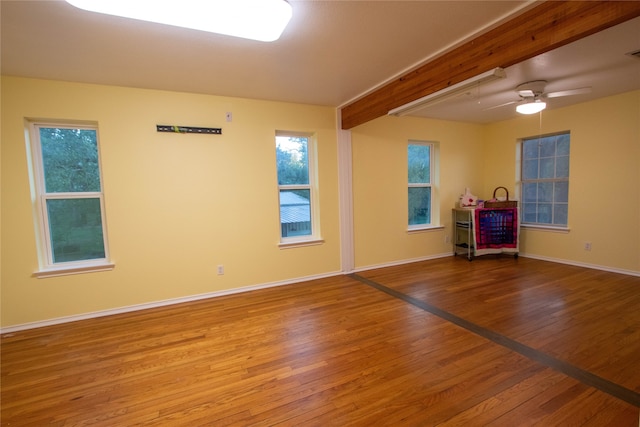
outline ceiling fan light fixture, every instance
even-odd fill
[[[520,104],[516,106],[516,111],[521,114],[534,114],[540,112],[546,108],[546,103],[540,100],[532,101]]]
[[[121,0],[66,0],[69,4],[84,10],[163,24],[204,31],[249,39],[267,42],[278,40],[292,16],[292,7],[286,0]]]

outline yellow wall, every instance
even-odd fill
[[[335,112],[332,108],[200,95],[16,78],[2,76],[2,327],[225,290],[334,273],[340,270],[336,129]],[[112,271],[39,279],[31,276],[38,266],[24,137],[25,117],[98,121],[110,251],[116,268]],[[316,132],[318,144],[322,245],[279,250],[279,213],[275,161],[275,130]],[[156,133],[156,124],[191,126],[223,127],[223,135],[207,135]],[[218,264],[224,264],[225,274],[219,277],[215,271]],[[225,122],[226,111],[233,112],[233,122]]]
[[[223,97],[6,77],[2,77],[1,214],[2,237],[1,248],[1,326],[5,327],[202,294],[337,273],[340,269],[337,151],[335,112],[332,108]],[[466,187],[481,198],[489,198],[495,186],[506,186],[515,198],[516,142],[519,138],[568,130],[571,134],[569,233],[522,230],[521,252],[526,255],[640,274],[640,90],[558,110],[544,111],[541,124],[537,115],[488,125],[480,125],[407,117],[382,117],[352,129],[355,268],[360,269],[450,254],[451,210]],[[38,267],[24,135],[24,117],[98,121],[110,249],[116,268],[112,271],[39,279],[31,275]],[[275,130],[317,132],[323,245],[280,250],[274,139]],[[422,232],[407,233],[407,140],[436,141],[439,155],[439,209],[432,214],[443,228]],[[155,124],[222,127],[224,135],[187,135],[156,133]],[[225,276],[215,274],[218,264],[225,265]],[[225,122],[225,112],[233,112],[233,122]],[[587,240],[593,244],[590,253],[582,249]]]
[[[528,116],[484,126],[408,117],[382,117],[353,129],[352,136],[354,173],[353,177],[356,269],[451,253],[450,245],[444,245],[444,237],[451,234],[451,209],[466,186],[480,198],[489,199],[497,186],[507,186],[511,198],[517,198],[516,167],[517,139],[548,133],[571,131],[569,233],[563,233],[526,229],[522,229],[520,250],[523,255],[636,274],[640,273],[640,92],[636,91],[556,110],[545,110],[542,115]],[[440,147],[440,217],[444,230],[415,234],[407,234],[406,145],[409,139],[437,141]],[[584,251],[584,242],[592,242],[592,251]]]
[[[482,174],[482,126],[462,123],[407,117],[386,116],[352,129],[355,267],[360,268],[452,253],[451,245],[445,243],[445,236],[451,236],[451,209],[467,186],[477,194],[483,181]],[[439,148],[439,192],[440,207],[433,215],[435,220],[434,225],[443,225],[444,229],[415,233],[407,233],[407,145],[409,140],[429,141],[436,142]]]
[[[541,120],[537,114],[486,126],[484,168],[484,194],[490,194],[495,186],[508,184],[510,191],[515,188],[515,165],[516,139],[563,131],[571,131],[568,233],[558,233],[527,229],[522,230],[521,251],[528,255],[631,272],[640,273],[640,90],[560,109],[544,111]],[[592,251],[584,251],[584,242],[592,242]]]

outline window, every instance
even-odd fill
[[[104,199],[102,190],[98,144],[98,132],[95,126],[78,125],[44,124],[33,123],[31,127],[31,133],[35,211],[40,230],[40,259],[41,269],[75,269],[107,263],[108,253],[106,238],[106,225],[104,219]]]
[[[427,143],[420,143],[410,142],[408,145],[408,222],[409,228],[420,228],[432,224],[432,198],[433,144]]]
[[[277,132],[276,137],[276,157],[279,195],[281,243],[315,240],[319,233],[318,226],[315,177],[314,172],[314,153],[312,139],[309,135]]]
[[[524,139],[521,144],[521,178],[522,218],[523,224],[557,227],[566,227],[568,222],[569,164],[570,138],[569,132],[555,135]]]

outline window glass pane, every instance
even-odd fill
[[[537,183],[527,183],[523,184],[523,202],[536,202],[537,200]]]
[[[537,207],[535,202],[533,203],[523,203],[521,208],[523,217],[523,221],[527,222],[531,222],[533,223],[537,222]]]
[[[311,218],[310,190],[280,190],[280,205],[281,237],[287,237],[307,235],[312,235]]]
[[[537,158],[531,159],[523,161],[523,169],[522,173],[523,175],[523,179],[534,179],[538,178],[538,160]]]
[[[408,183],[430,183],[430,145],[410,145],[408,147]]]
[[[540,150],[540,157],[551,157],[555,156],[555,145],[556,137],[551,137],[541,138],[539,142]]]
[[[554,204],[554,218],[553,223],[556,225],[564,225],[568,223],[568,204]]]
[[[100,203],[100,198],[83,198],[79,199],[50,199],[46,201],[53,258],[54,263],[105,258],[105,252]]]
[[[539,178],[545,178],[549,179],[550,178],[554,178],[555,172],[555,158],[540,158],[540,167]]]
[[[552,204],[548,203],[539,203],[537,206],[538,212],[537,218],[537,222],[543,224],[552,224]]]
[[[45,191],[49,193],[70,192],[100,192],[100,180],[97,141],[97,132],[93,129],[45,128],[40,128],[40,137],[45,185]]]
[[[536,139],[534,140],[527,140],[523,142],[523,159],[528,159],[537,158],[538,156],[538,140]]]
[[[540,202],[553,202],[553,182],[542,182],[538,184],[538,193],[537,200]]]
[[[561,156],[568,156],[569,154],[570,140],[570,135],[568,134],[562,134],[555,137],[557,138],[556,145],[557,143],[556,150],[556,155]]]
[[[562,181],[560,182],[556,182],[554,186],[554,196],[553,201],[556,203],[568,203],[568,181]]]
[[[276,136],[276,154],[278,181],[278,185],[304,185],[309,184],[308,151],[308,140],[304,137],[290,137]]]
[[[556,158],[556,168],[555,177],[558,178],[568,178],[569,176],[569,156],[562,156]]]
[[[408,189],[408,211],[409,225],[426,224],[430,224],[431,187],[412,187]]]

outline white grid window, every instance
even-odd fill
[[[408,223],[409,229],[422,227],[431,225],[432,221],[432,185],[433,181],[432,177],[433,165],[433,144],[429,143],[425,143],[409,142],[408,147]]]
[[[281,243],[290,243],[314,240],[318,239],[319,233],[319,225],[317,195],[317,185],[315,175],[315,150],[313,138],[309,135],[292,133],[278,132],[276,136],[276,156],[278,181],[280,218],[280,235]]]
[[[79,268],[87,266],[107,263],[108,251],[98,141],[98,131],[96,126],[78,125],[71,123],[31,123],[31,150],[35,211],[39,228],[39,238],[40,266],[43,270],[55,268]]]
[[[521,145],[521,199],[522,223],[541,226],[560,227],[566,227],[568,223],[570,133],[560,134],[523,139]]]

